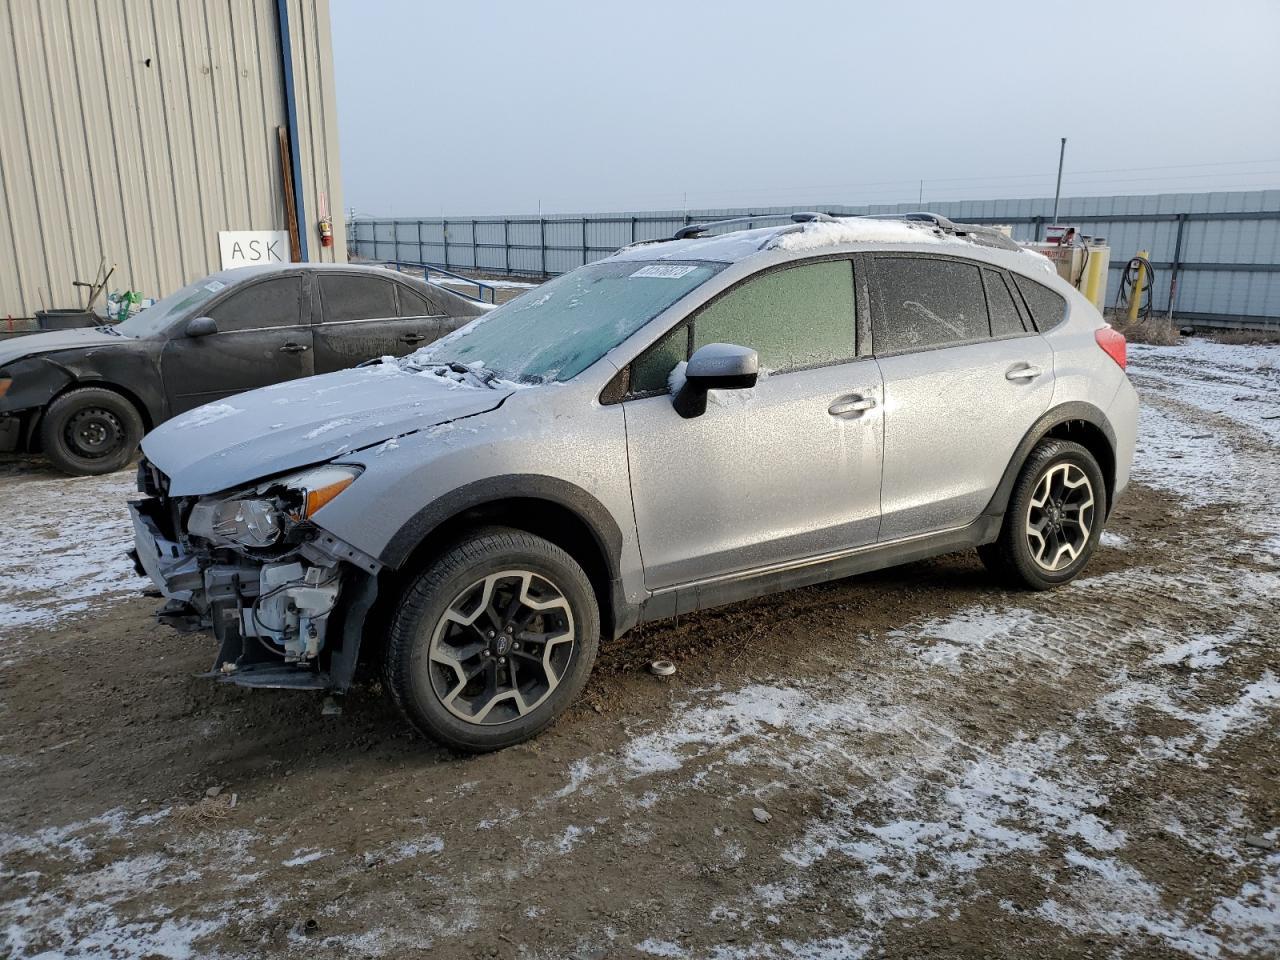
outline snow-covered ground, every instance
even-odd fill
[[[941,581],[839,585],[749,614],[743,645],[797,651],[793,667],[773,670],[747,649],[710,683],[674,682],[644,711],[615,718],[573,715],[530,747],[461,763],[324,750],[313,781],[319,799],[302,791],[303,774],[270,782],[247,775],[229,821],[186,828],[170,803],[78,821],[0,830],[0,954],[11,957],[396,956],[429,946],[435,956],[662,956],[687,960],[846,960],[883,955],[1164,956],[1207,960],[1280,956],[1280,830],[1275,782],[1255,786],[1248,767],[1272,765],[1280,712],[1280,455],[1280,348],[1232,347],[1194,340],[1175,348],[1131,347],[1131,373],[1144,401],[1134,480],[1163,494],[1141,493],[1141,515],[1108,532],[1097,568],[1068,588],[1043,595],[994,591],[882,623],[859,591],[940,592]],[[18,543],[15,584],[0,581],[0,643],[66,614],[50,597],[60,592],[101,615],[136,587],[118,557],[129,536],[119,505],[133,478],[79,481],[20,471],[4,480],[19,508],[0,519],[0,542]],[[256,697],[240,699],[224,721],[252,731]],[[39,766],[5,739],[0,771]],[[1232,753],[1244,741],[1265,746],[1242,759]],[[308,934],[300,902],[323,928]],[[282,714],[304,731],[312,719]]]

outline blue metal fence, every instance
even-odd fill
[[[1280,327],[1280,192],[1276,191],[1075,198],[1062,201],[1057,221],[1079,226],[1084,234],[1105,237],[1111,249],[1110,297],[1118,290],[1120,272],[1133,254],[1146,249],[1157,273],[1152,302],[1158,313],[1208,325]],[[350,254],[372,260],[408,262],[490,274],[540,277],[561,273],[605,256],[631,242],[670,236],[688,223],[735,217],[765,216],[800,209],[847,215],[910,212],[916,205],[847,206],[818,204],[783,207],[543,216],[354,219],[347,223]],[[958,221],[1012,225],[1016,240],[1040,238],[1053,210],[1049,199],[925,203],[927,209]]]

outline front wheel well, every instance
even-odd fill
[[[1103,475],[1107,500],[1107,510],[1109,515],[1114,500],[1115,478],[1115,452],[1106,433],[1094,423],[1083,419],[1067,419],[1056,424],[1043,435],[1042,440],[1052,438],[1073,441],[1085,447],[1098,463]]]
[[[113,382],[93,380],[72,380],[50,398],[31,420],[28,426],[29,443],[33,452],[38,452],[40,424],[52,404],[67,394],[76,390],[87,388],[97,388],[115,393],[132,405],[142,420],[145,432],[152,430],[156,425],[150,410],[134,392]]]
[[[613,569],[604,546],[591,526],[578,513],[561,503],[536,497],[513,497],[483,503],[464,509],[438,524],[427,533],[397,569],[384,572],[379,589],[379,614],[389,619],[404,590],[435,558],[472,531],[495,526],[510,527],[542,538],[564,549],[584,570],[596,596],[600,614],[601,636],[612,637],[615,624],[613,593]]]

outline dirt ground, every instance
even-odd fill
[[[132,478],[62,480],[32,460],[0,464],[0,548],[6,561],[0,588],[0,954],[9,957],[607,958],[1116,957],[1277,957],[1280,948],[1280,348],[1189,343],[1132,349],[1130,371],[1145,401],[1135,476],[1085,577],[1063,590],[1038,595],[995,588],[970,552],[648,627],[606,648],[582,701],[536,742],[491,756],[457,757],[408,734],[375,687],[357,689],[338,716],[325,716],[316,695],[240,690],[193,677],[212,661],[211,644],[162,629],[118,554],[128,538],[120,505]],[[653,657],[674,659],[680,672],[664,681],[643,669]]]

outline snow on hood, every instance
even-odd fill
[[[0,367],[25,357],[67,349],[118,345],[127,342],[127,338],[107,333],[94,328],[75,328],[19,336],[0,341]]]
[[[938,235],[935,227],[930,223],[912,221],[880,220],[868,218],[844,218],[835,220],[805,223],[802,230],[783,234],[769,244],[769,249],[800,251],[852,243],[927,243],[966,242],[958,238],[945,238]]]
[[[394,363],[383,363],[292,381],[241,394],[194,409],[163,424],[144,438],[141,446],[147,458],[170,478],[170,493],[181,496],[218,492],[289,470],[329,460],[344,453],[425,428],[494,409],[512,392],[510,386],[477,385],[423,372],[415,374]]]

